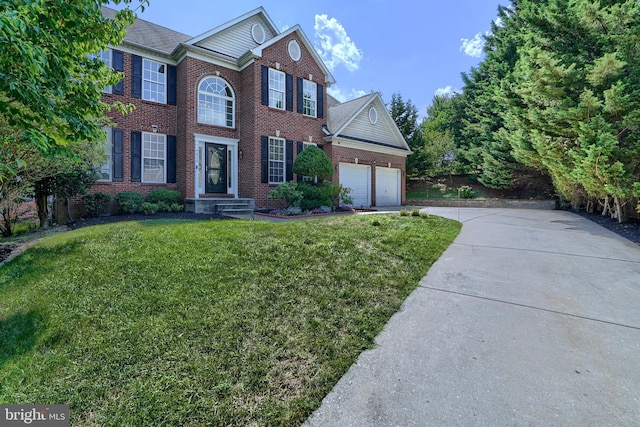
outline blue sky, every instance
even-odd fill
[[[417,106],[421,116],[426,115],[426,110],[436,92],[449,92],[462,87],[461,74],[481,62],[482,35],[488,31],[497,14],[498,5],[509,5],[509,0],[326,0],[319,2],[280,0],[239,0],[227,2],[206,0],[150,0],[150,4],[139,17],[189,35],[196,36],[261,6],[281,30],[299,24],[319,51],[337,81],[328,91],[342,102],[373,91],[380,91],[385,102],[389,102],[393,93],[400,93],[404,99],[410,99]]]

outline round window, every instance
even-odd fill
[[[299,45],[296,40],[291,40],[288,44],[288,52],[291,58],[295,61],[299,61],[301,57],[301,50]]]
[[[258,22],[251,27],[251,34],[253,38],[256,43],[260,44],[264,43],[266,36],[266,34],[264,28]]]
[[[378,120],[378,114],[376,109],[374,108],[376,107],[371,107],[369,110],[369,119],[372,124],[376,124]]]

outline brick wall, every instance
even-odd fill
[[[249,174],[240,178],[246,181],[242,188],[246,191],[247,197],[255,198],[257,207],[270,207],[274,202],[267,199],[268,192],[277,186],[261,183],[260,140],[261,135],[276,137],[276,130],[280,131],[280,138],[294,142],[303,141],[309,141],[310,135],[314,143],[322,144],[326,153],[331,156],[330,144],[323,141],[324,134],[321,127],[326,124],[327,112],[326,90],[325,75],[296,33],[288,37],[275,44],[264,49],[262,58],[256,60],[253,64],[242,72],[248,76],[242,81],[253,87],[253,96],[251,108],[254,110],[253,123],[249,122],[246,129],[243,124],[241,130],[243,147],[249,147],[244,149],[244,160],[250,164],[243,169]],[[293,91],[294,107],[292,112],[272,108],[261,104],[260,92],[261,86],[261,65],[276,69],[276,62],[280,66],[279,70],[293,76]],[[296,78],[309,79],[310,74],[314,83],[323,85],[324,101],[322,118],[311,118],[297,112],[296,100],[297,96]],[[301,57],[299,61],[295,61],[290,58],[287,48],[290,40],[296,40],[301,48]],[[297,153],[294,146],[294,158]]]

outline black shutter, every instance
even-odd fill
[[[261,183],[268,183],[269,173],[269,144],[267,136],[261,136]]]
[[[297,112],[302,114],[303,112],[303,79],[301,78],[297,78]]]
[[[293,75],[289,74],[285,74],[285,82],[286,104],[286,110],[289,111],[293,111]]]
[[[176,76],[177,72],[176,70],[176,66],[171,65],[167,65],[167,103],[170,105],[176,105]]]
[[[142,143],[141,138],[141,132],[135,131],[131,131],[131,182],[141,182],[141,162],[142,164],[141,147]]]
[[[167,138],[167,183],[176,183],[176,136],[168,135]]]
[[[112,63],[114,71],[119,72],[124,72],[124,52],[116,50],[112,50]],[[112,93],[120,95],[124,94],[124,77],[121,81],[112,88]]]
[[[293,181],[293,141],[287,139],[286,144],[286,155],[285,153],[286,161],[286,170],[285,168],[286,176],[286,181]]]
[[[124,145],[123,136],[124,132],[119,129],[113,129],[112,134],[112,181],[123,181],[124,157]]]
[[[261,69],[261,105],[269,105],[269,71],[268,67],[263,65]]]
[[[304,150],[304,146],[303,142],[299,141],[297,143],[296,141],[297,150],[296,150],[298,155],[299,154]],[[302,182],[303,178],[303,175],[299,174],[297,174],[297,182]]]
[[[324,86],[319,84],[317,86],[317,117],[319,118],[323,118],[324,100]]]
[[[317,147],[322,150],[324,151],[324,148],[322,144],[317,144]]]
[[[131,57],[132,62],[132,66],[131,85],[132,83],[131,92],[131,96],[135,98],[142,98],[142,57],[132,54]]]

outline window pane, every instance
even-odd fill
[[[273,138],[269,138],[269,183],[280,183],[284,182],[285,172],[285,142],[283,139]]]
[[[142,170],[143,168],[142,178],[143,182],[160,183],[165,183],[165,158],[166,136],[162,134],[143,133],[143,159]]]
[[[285,97],[285,74],[282,72],[273,69],[269,69],[269,106],[273,108],[284,109],[285,107],[284,101]]]
[[[199,85],[198,104],[198,122],[201,123],[222,126],[233,127],[233,103],[234,101],[231,90],[225,81],[216,77],[210,77],[203,80]]]
[[[165,65],[147,59],[143,59],[143,99],[156,102],[166,103],[166,76],[164,72],[165,68]]]

